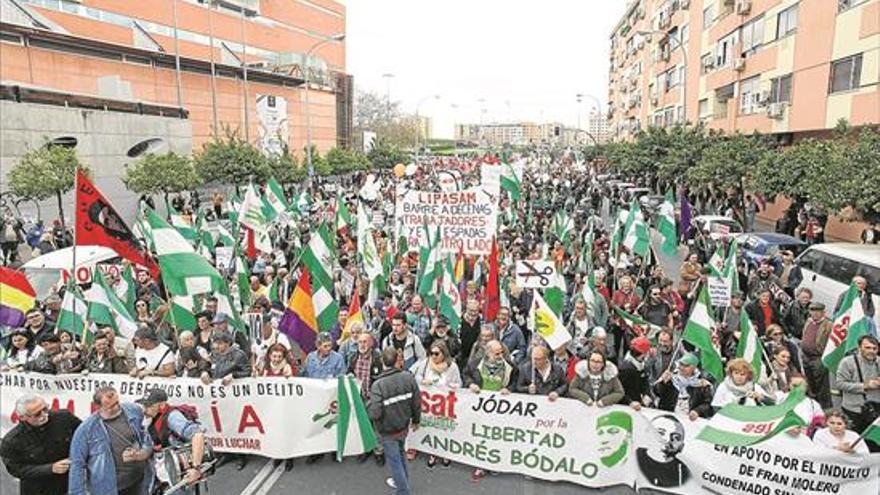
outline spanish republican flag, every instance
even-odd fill
[[[318,331],[318,326],[315,314],[309,273],[307,267],[303,266],[301,275],[297,285],[287,303],[287,307],[279,325],[279,330],[293,340],[297,342],[303,352],[308,353],[315,349],[315,343]]]
[[[0,325],[5,325],[13,328],[22,326],[25,321],[25,313],[34,307],[36,296],[35,291],[23,273],[4,267],[0,267]]]
[[[349,307],[349,315],[343,327],[341,336],[339,338],[338,344],[340,345],[350,337],[351,333],[351,328],[358,323],[365,325],[365,321],[361,310],[361,306],[359,300],[359,294],[356,288],[355,289]]]

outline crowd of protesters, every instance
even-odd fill
[[[717,250],[744,249],[731,240],[696,228],[684,228],[677,272],[669,273],[655,254],[645,258],[622,251],[608,254],[615,220],[630,199],[586,169],[559,163],[526,166],[520,200],[501,199],[498,242],[503,304],[490,319],[486,313],[488,258],[467,256],[461,288],[462,319],[458,329],[425,302],[418,289],[418,259],[414,253],[395,257],[384,291],[371,298],[370,283],[359,268],[354,229],[336,230],[335,300],[346,309],[355,291],[363,302],[364,323],[347,326],[348,310],[340,310],[336,327],[319,334],[314,349],[303,349],[278,327],[287,302],[298,282],[297,250],[308,243],[311,227],[334,216],[338,193],[353,214],[360,207],[385,213],[390,227],[374,231],[379,257],[398,248],[392,224],[396,183],[406,180],[411,188],[429,190],[437,187],[429,170],[439,167],[459,168],[464,182],[479,182],[479,162],[440,161],[409,178],[381,175],[384,185],[375,199],[358,198],[362,176],[347,176],[330,188],[319,184],[311,190],[310,205],[298,222],[273,229],[273,253],[260,253],[248,262],[250,302],[241,308],[251,328],[237,333],[212,296],[201,300],[194,330],[181,330],[172,323],[162,284],[145,270],[137,272],[136,331],[130,340],[119,337],[110,327],[94,327],[87,342],[56,326],[62,294],[52,294],[27,313],[23,327],[5,329],[2,340],[2,370],[11,372],[128,374],[133,377],[188,377],[226,384],[245,377],[274,376],[322,379],[353,374],[368,405],[378,382],[393,368],[412,376],[417,385],[546,396],[550,402],[566,396],[598,409],[617,404],[657,408],[695,418],[707,418],[729,403],[764,406],[781,402],[796,385],[806,385],[815,421],[804,431],[820,444],[849,453],[851,440],[880,413],[880,366],[875,335],[865,336],[832,376],[820,360],[832,327],[829,317],[835,310],[813,300],[809,289],[797,287],[801,276],[790,251],[752,267],[738,256],[739,291],[732,294],[728,304],[717,309],[713,338],[725,362],[725,377],[718,381],[703,369],[698,351],[681,340],[683,330],[700,289],[710,274],[707,264]],[[87,457],[97,419],[82,422],[62,412],[50,413],[33,397],[19,404],[20,430],[6,436],[0,453],[11,474],[43,493],[65,493],[69,471],[72,494],[86,471],[93,487],[115,487],[119,493],[145,493],[152,476],[143,463],[151,449],[142,428],[143,408],[121,403],[114,392],[105,390],[95,396],[102,424],[124,432],[124,438],[110,438],[102,448],[121,463],[114,464]],[[554,350],[528,325],[533,291],[516,286],[513,268],[516,260],[553,259],[566,281],[567,292],[561,317],[573,339]],[[766,349],[766,374],[754,380],[752,364],[736,356],[742,312],[753,324]],[[567,244],[553,236],[551,222],[563,210],[575,221],[575,239]],[[694,213],[725,213],[725,195],[692,196]],[[854,278],[864,313],[873,319],[875,310],[864,277]],[[224,222],[229,206],[216,194],[208,208],[217,222]],[[382,464],[398,443],[383,442],[385,447],[359,457]],[[584,273],[581,255],[587,229],[592,233],[590,273]],[[621,311],[638,316],[660,330],[651,333],[619,316]],[[600,297],[588,303],[580,294],[590,274]],[[402,421],[390,431],[380,423],[388,417],[380,411],[374,419],[383,438],[408,426]],[[71,444],[69,452],[48,441],[29,448],[24,437],[47,438]],[[425,467],[449,466],[449,460],[427,455]],[[741,217],[754,226],[753,198]],[[238,293],[235,270],[225,268],[234,293]],[[16,235],[14,219],[9,217],[4,230]],[[248,457],[229,456],[241,470]],[[404,492],[397,472],[389,484]],[[180,212],[201,206],[178,201]],[[487,472],[475,468],[471,477],[478,482]],[[404,456],[413,461],[417,452],[408,450]],[[392,457],[398,470],[403,454]],[[311,456],[305,462],[319,462],[323,456]],[[349,291],[343,281],[354,279]]]

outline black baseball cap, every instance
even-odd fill
[[[146,407],[162,402],[166,402],[168,399],[167,393],[159,387],[151,389],[143,398],[134,401],[141,405]]]

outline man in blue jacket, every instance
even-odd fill
[[[146,495],[150,493],[154,476],[152,467],[148,460],[152,453],[153,444],[143,425],[144,416],[141,407],[130,403],[120,403],[119,396],[112,386],[97,388],[93,396],[93,402],[99,408],[79,426],[74,434],[70,449],[69,495],[97,494]]]

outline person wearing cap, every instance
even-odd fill
[[[646,361],[652,349],[651,343],[644,335],[630,341],[630,347],[619,368],[618,376],[624,391],[624,397],[620,403],[629,404],[638,409],[642,405],[647,406],[651,404],[650,386]]]
[[[251,343],[248,336],[245,332],[233,330],[229,326],[229,315],[225,313],[216,313],[213,318],[212,322],[213,328],[215,333],[226,333],[231,335],[233,340],[233,344],[245,354],[250,360],[251,348]],[[267,305],[269,301],[265,298],[261,298],[260,301],[265,301]]]
[[[802,332],[807,319],[809,318],[809,308],[812,302],[813,295],[812,290],[806,287],[801,287],[795,292],[795,296],[784,309],[783,314],[783,327],[787,335],[799,341],[802,339]]]
[[[793,261],[795,257],[793,252],[789,250],[784,250],[780,252],[780,258],[775,269],[775,274],[778,278],[780,287],[792,297],[796,289],[803,279],[801,268]]]
[[[149,423],[147,431],[154,444],[154,451],[158,452],[169,447],[175,448],[190,444],[192,449],[191,468],[184,474],[189,486],[177,492],[183,495],[191,494],[195,492],[191,487],[201,479],[203,474],[199,469],[204,459],[205,449],[205,440],[204,429],[197,420],[197,411],[191,406],[181,406],[177,407],[169,405],[167,393],[159,387],[152,389],[142,398],[135,402],[143,407],[145,417],[149,418]],[[172,484],[177,480],[170,480]]]
[[[135,365],[130,371],[130,376],[140,378],[151,376],[170,377],[175,375],[175,356],[170,347],[160,341],[153,327],[148,324],[140,323],[132,339],[136,347],[135,352]]]
[[[69,451],[74,432],[82,421],[65,409],[51,411],[43,396],[27,393],[16,400],[15,408],[19,421],[5,436],[0,444],[0,455],[10,475],[20,480],[19,493],[23,495],[37,494],[44,495],[66,495],[68,490]]]
[[[57,334],[53,333],[46,333],[39,337],[38,343],[43,352],[25,364],[25,370],[39,373],[52,374],[57,374],[59,365],[64,357],[61,340]]]
[[[450,333],[448,320],[441,316],[434,320],[434,325],[430,333],[424,343],[424,347],[429,350],[434,342],[443,342],[447,347],[449,355],[452,359],[457,361],[461,351],[461,342],[455,334]]]
[[[688,416],[692,421],[700,417],[707,418],[712,416],[713,412],[712,408],[713,388],[712,383],[702,377],[698,367],[699,359],[694,353],[685,353],[677,362],[675,371],[666,370],[653,385],[654,392],[657,399],[657,408]]]
[[[803,368],[808,387],[809,394],[825,409],[830,408],[832,404],[830,389],[829,372],[821,360],[833,325],[825,313],[825,305],[819,302],[812,302],[809,307],[809,316],[803,328],[800,347],[803,358]]]
[[[216,331],[212,338],[212,352],[210,356],[211,371],[201,373],[201,381],[206,385],[219,378],[224,386],[229,385],[235,378],[245,378],[251,376],[251,364],[246,354],[240,349],[233,345],[233,336],[226,332]]]
[[[46,320],[54,327],[60,315],[62,299],[58,294],[54,293],[46,297],[44,304],[44,311]]]

